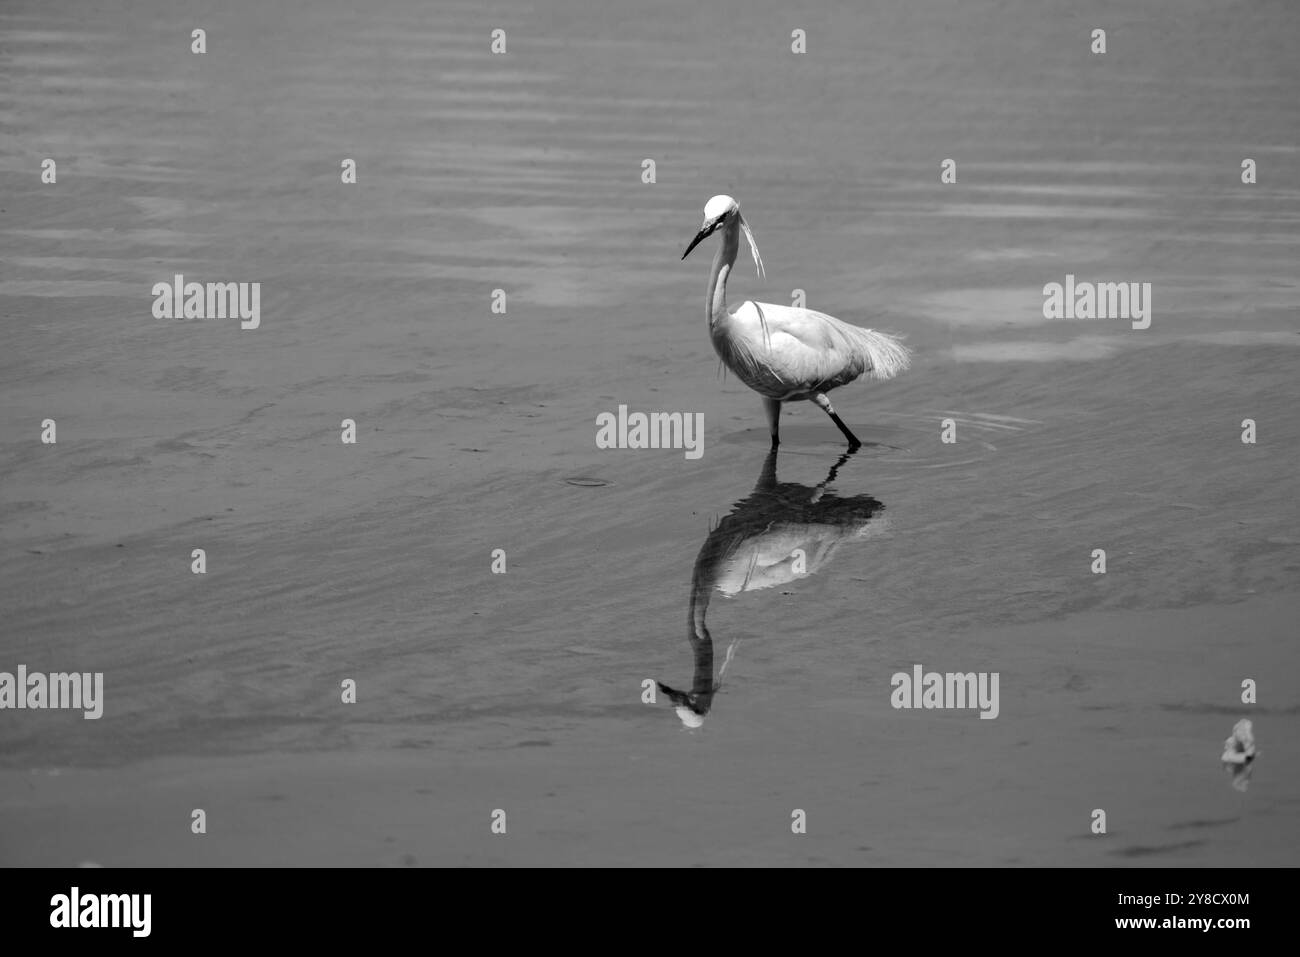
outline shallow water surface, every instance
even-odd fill
[[[0,280],[1,669],[104,671],[105,717],[12,710],[0,713],[0,864],[209,864],[1296,864],[1300,528],[1295,492],[1300,226],[1297,9],[1168,1],[1128,8],[1003,0],[961,4],[600,3],[319,2],[95,5],[15,0],[0,15],[0,243],[7,268]],[[737,196],[768,264],[762,281],[742,253],[729,292],[784,304],[803,289],[809,308],[906,335],[917,361],[902,379],[844,387],[833,401],[867,446],[846,461],[834,426],[811,404],[787,406],[774,462],[757,397],[718,370],[702,316],[709,247],[679,261],[711,194]],[[200,281],[261,281],[262,327],[153,319],[151,285],[179,273]],[[1000,716],[891,708],[891,675],[925,669],[1000,673]],[[1044,320],[1042,288],[1066,278],[1153,284],[1153,322]],[[596,416],[619,408],[704,414],[704,452],[597,449]],[[1233,791],[1217,756],[1240,716],[1252,716],[1262,755],[1248,792]],[[183,830],[195,805],[222,824],[202,843]],[[492,809],[509,811],[509,840],[489,834]],[[1087,52],[1095,23],[1111,38],[1104,58]],[[809,53],[788,53],[792,28],[808,30]],[[58,421],[58,445],[36,442],[44,418]],[[1259,184],[1239,183],[1244,156],[1258,160]],[[1239,702],[1243,678],[1259,680],[1259,704]],[[40,184],[42,158],[58,159],[57,185]],[[494,27],[508,31],[507,56],[487,50]],[[188,52],[194,26],[208,30],[208,53]],[[1096,807],[1108,810],[1109,835],[1087,830]],[[357,160],[358,184],[339,183],[341,159]],[[358,422],[358,444],[339,443],[342,419]],[[958,183],[938,183],[945,157],[957,159]],[[808,811],[808,834],[790,835],[794,808]],[[190,550],[202,547],[209,572],[190,574]]]

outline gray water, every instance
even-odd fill
[[[1287,4],[857,3],[467,3],[87,4],[15,0],[0,15],[0,315],[8,344],[0,355],[0,670],[104,671],[105,716],[0,710],[0,863],[659,864],[1294,864],[1297,833],[1297,439],[1300,11]],[[790,499],[732,522],[764,563],[804,540],[821,559],[808,574],[710,599],[714,667],[734,653],[702,727],[686,731],[663,694],[643,704],[644,681],[689,689],[698,661],[688,614],[700,550],[761,478],[768,440],[758,398],[718,369],[702,315],[709,247],[678,261],[713,193],[737,197],[764,253],[766,281],[741,254],[730,296],[808,306],[906,336],[917,361],[901,379],[837,391],[836,408],[869,445],[842,466],[823,496],[879,502],[865,530],[805,508],[840,455],[843,440],[816,407],[788,406],[776,476]],[[261,281],[261,327],[153,318],[151,286],[178,273],[199,281]],[[891,675],[924,668],[1001,674],[1000,717],[890,707]],[[1152,283],[1153,322],[1043,319],[1043,285],[1078,279]],[[595,420],[618,407],[704,415],[704,452],[597,449]],[[1248,792],[1235,792],[1217,758],[1238,718],[1252,718],[1262,754]],[[206,806],[215,826],[203,841],[188,832],[190,809]],[[1092,809],[1107,810],[1110,834],[1090,833]],[[207,575],[190,574],[191,549],[207,550]],[[488,830],[496,808],[511,819],[506,838]],[[1089,52],[1092,28],[1107,29],[1107,53]],[[358,422],[357,445],[339,442],[342,419]],[[45,418],[58,422],[57,446],[38,441]],[[792,810],[808,812],[808,834],[790,834]],[[1258,704],[1240,702],[1245,678],[1260,682]],[[358,183],[340,183],[342,159],[357,161]],[[189,52],[194,27],[207,30],[207,53]],[[1241,184],[1244,157],[1257,161],[1258,184]],[[57,160],[57,184],[41,184],[43,158]],[[357,704],[340,703],[342,680],[357,681]],[[944,158],[957,161],[957,183],[939,183]],[[1257,421],[1258,443],[1241,443],[1242,419]],[[1107,574],[1090,572],[1094,548],[1108,552]],[[794,28],[807,31],[808,52],[789,52]]]

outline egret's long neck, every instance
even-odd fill
[[[710,325],[716,323],[726,312],[726,281],[737,257],[739,233],[739,215],[734,213],[728,217],[721,232],[722,240],[714,259],[709,280],[707,306]]]
[[[705,619],[714,585],[717,577],[719,560],[719,544],[711,533],[697,556],[692,577],[692,588],[688,611],[688,620],[692,645],[708,636]]]
[[[700,581],[697,573],[693,587],[689,610],[690,630],[688,637],[692,648],[695,664],[692,692],[701,698],[706,710],[710,703],[715,684],[713,670],[714,659],[712,638],[705,622],[712,584],[707,581]]]

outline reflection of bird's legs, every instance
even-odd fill
[[[779,445],[779,421],[781,406],[781,400],[764,397],[763,402],[768,421],[771,440],[771,449],[776,450]]]
[[[834,481],[837,476],[838,471],[849,459],[854,453],[854,451],[845,451],[830,469],[826,478],[818,487],[823,487]]]
[[[777,474],[776,470],[778,454],[775,448],[766,455],[754,492],[760,492],[773,489],[777,483]]]
[[[860,449],[861,443],[835,412],[828,398],[824,393],[819,392],[813,395],[813,401],[825,411],[843,434],[848,440],[850,450]]]
[[[844,453],[843,453],[829,471],[825,479],[820,483],[816,487],[810,501],[814,504],[821,498],[827,485],[834,481],[837,476],[838,470],[854,453],[857,450],[852,448]]]

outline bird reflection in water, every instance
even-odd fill
[[[658,681],[658,689],[671,700],[682,723],[690,729],[701,727],[735,652],[737,642],[731,643],[715,679],[713,641],[705,620],[713,590],[729,597],[786,584],[819,572],[828,565],[843,542],[866,540],[884,527],[881,502],[866,494],[842,498],[826,490],[853,452],[842,454],[818,486],[776,481],[777,454],[774,450],[767,456],[754,490],[712,529],[696,557],[689,607],[688,636],[694,656],[694,676],[690,691],[680,691]]]

